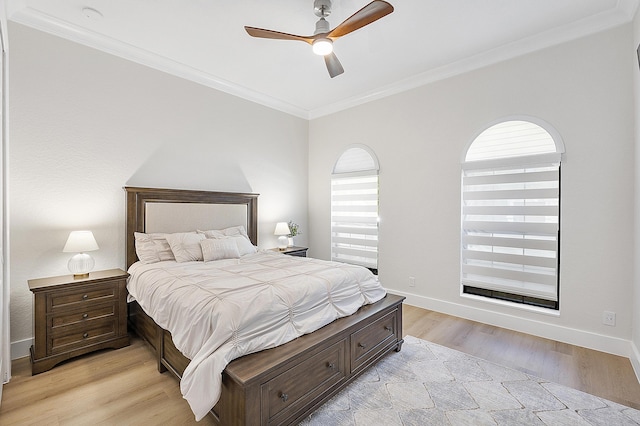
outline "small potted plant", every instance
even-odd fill
[[[298,224],[294,223],[293,221],[289,221],[288,224],[290,230],[290,234],[288,236],[288,246],[290,247],[294,246],[294,241],[293,237],[302,234],[302,233]]]

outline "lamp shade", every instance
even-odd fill
[[[274,233],[274,235],[278,235],[280,236],[285,235],[285,236],[290,234],[291,232],[287,223],[285,222],[278,222],[276,226]]]
[[[69,236],[65,245],[62,252],[68,252],[81,253],[89,251],[94,251],[100,249],[91,231],[72,231]]]

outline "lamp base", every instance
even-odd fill
[[[78,253],[71,258],[68,263],[68,267],[69,271],[74,275],[74,279],[85,278],[89,277],[89,272],[94,268],[95,262],[93,258],[89,254],[83,253]]]
[[[286,236],[282,235],[278,237],[278,249],[280,250],[284,250],[287,248],[288,244],[288,239]]]

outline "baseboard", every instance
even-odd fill
[[[640,353],[637,346],[636,346],[635,342],[631,341],[631,345],[632,353],[630,357],[629,356],[634,371],[637,378],[640,383]]]
[[[407,304],[470,320],[516,331],[595,350],[629,358],[633,363],[635,358],[636,362],[634,366],[637,376],[640,371],[640,357],[638,351],[633,349],[631,341],[582,330],[552,324],[472,306],[454,303],[389,289],[392,293],[405,296]]]
[[[11,359],[14,360],[20,358],[26,357],[30,355],[30,348],[33,344],[33,340],[33,338],[22,340],[21,341],[11,342]]]

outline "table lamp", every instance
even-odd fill
[[[279,222],[276,226],[274,234],[279,236],[278,241],[278,250],[285,250],[288,245],[288,236],[291,232],[287,223],[285,222]]]
[[[88,277],[95,264],[94,259],[88,254],[86,252],[100,249],[91,231],[72,231],[69,236],[63,250],[65,252],[77,253],[68,261],[68,267],[75,279],[84,278]]]

